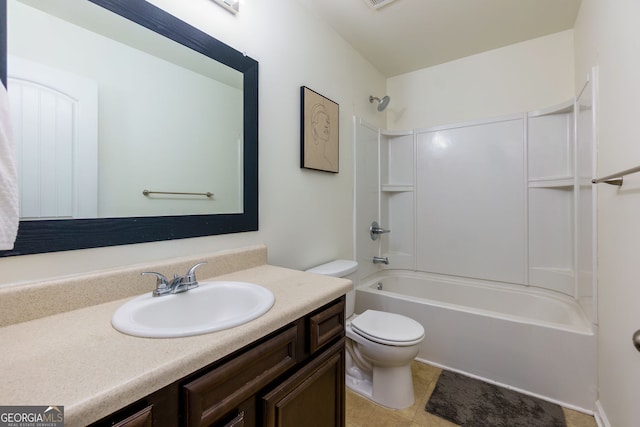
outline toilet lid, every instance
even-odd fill
[[[367,310],[350,321],[352,330],[360,335],[373,341],[383,344],[401,346],[407,346],[416,344],[422,341],[424,337],[424,329],[422,325],[416,321],[403,315],[373,310]]]
[[[350,274],[356,271],[358,267],[358,263],[356,261],[348,260],[336,260],[331,262],[314,267],[305,271],[317,274],[336,277],[345,277]]]

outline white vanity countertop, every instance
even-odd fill
[[[256,283],[270,289],[275,296],[275,304],[264,316],[238,327],[205,335],[180,338],[156,339],[128,336],[115,330],[110,323],[114,311],[130,298],[96,305],[0,328],[0,405],[64,405],[66,427],[81,426],[95,421],[249,344],[342,295],[350,289],[350,280],[328,277],[267,265],[256,267],[216,277],[212,280],[232,280]]]

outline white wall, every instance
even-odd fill
[[[403,129],[422,128],[530,111],[555,105],[574,97],[573,39],[573,29],[512,45],[398,76],[389,79],[387,91],[393,101],[388,108],[387,126],[391,129]]]
[[[338,257],[352,257],[353,174],[352,115],[356,114],[379,127],[383,124],[382,117],[368,101],[369,94],[385,92],[386,79],[358,54],[330,28],[295,0],[282,0],[275,9],[270,1],[243,0],[239,15],[232,15],[209,0],[193,0],[187,3],[168,0],[153,0],[157,5],[259,61],[259,171],[260,211],[258,232],[58,253],[6,258],[0,260],[0,285],[65,275],[153,260],[158,260],[257,243],[266,243],[269,249],[269,263],[301,269]],[[303,84],[340,104],[340,174],[330,174],[300,169],[299,89]]]
[[[638,223],[640,208],[640,175],[632,175],[624,178],[624,186],[619,189],[601,183],[598,188],[598,300],[599,322],[598,363],[599,381],[599,401],[611,427],[634,427],[640,425],[640,413],[637,406],[640,393],[640,354],[632,347],[631,336],[640,326],[640,264],[637,259],[640,252],[640,227]],[[640,3],[636,0],[583,0],[575,27],[576,84],[586,75],[592,65],[599,66],[599,109],[596,136],[598,148],[598,175],[608,175],[640,164],[640,144],[637,125],[640,114],[640,53]]]

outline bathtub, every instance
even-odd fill
[[[541,289],[408,271],[388,270],[362,280],[356,291],[356,314],[368,309],[373,309],[403,314],[421,323],[425,330],[425,339],[422,343],[417,359],[446,369],[462,373],[584,412],[592,413],[596,399],[596,338],[593,327],[580,306],[570,297]]]

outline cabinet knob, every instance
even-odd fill
[[[632,340],[635,348],[640,352],[640,330],[637,330],[633,335]]]

